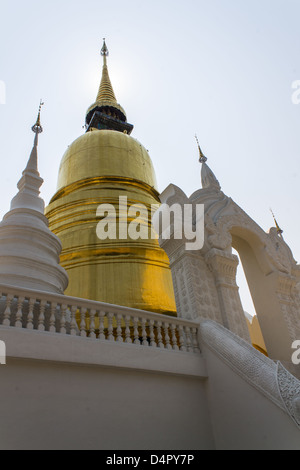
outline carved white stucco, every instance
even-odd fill
[[[251,347],[249,344],[220,325],[208,320],[200,320],[200,341],[203,343],[216,354],[231,368],[241,377],[264,395],[289,415],[300,429],[300,381],[284,368],[280,362],[276,363]]]
[[[269,355],[273,358],[288,363],[291,358],[291,345],[294,340],[300,338],[300,296],[299,292],[300,267],[296,262],[289,247],[278,233],[276,228],[271,228],[267,233],[244,211],[229,197],[223,193],[217,180],[204,162],[202,166],[202,182],[203,188],[196,191],[188,198],[182,190],[174,185],[170,184],[161,195],[161,202],[169,205],[204,204],[205,210],[205,232],[204,245],[201,250],[189,252],[185,250],[186,239],[178,240],[173,238],[166,240],[160,239],[160,243],[169,256],[173,278],[177,307],[180,316],[194,319],[200,317],[209,318],[223,325],[245,340],[250,341],[236,281],[238,258],[232,255],[232,247],[238,250],[256,308],[258,317]]]

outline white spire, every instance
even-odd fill
[[[201,176],[202,184],[202,188],[207,189],[207,188],[217,190],[215,191],[220,191],[221,189],[219,182],[214,174],[207,164],[204,162],[202,163]]]
[[[10,210],[4,217],[0,225],[0,283],[56,293],[63,293],[68,283],[68,277],[65,271],[59,264],[59,256],[61,252],[61,243],[57,236],[48,229],[48,221],[44,214],[44,201],[39,196],[43,180],[38,173],[38,160],[37,156],[38,134],[42,132],[42,128],[40,124],[40,117],[41,103],[36,124],[32,127],[35,137],[32,151],[26,167],[18,184],[18,192],[11,202]]]
[[[31,128],[35,134],[34,144],[26,167],[22,174],[22,176],[17,185],[19,192],[14,198],[11,203],[11,210],[19,208],[27,208],[35,210],[43,214],[44,212],[44,201],[39,197],[41,185],[44,183],[38,171],[38,134],[44,131],[40,125],[40,109],[39,112],[36,124]],[[43,103],[39,104],[41,109]]]
[[[213,172],[209,167],[206,162],[207,162],[207,158],[203,153],[200,147],[199,142],[197,136],[195,136],[197,142],[199,153],[199,161],[202,165],[201,174],[202,188],[205,189],[212,189],[216,191],[220,191],[221,187],[219,182]]]
[[[38,134],[35,135],[35,136],[33,148],[31,152],[31,154],[26,167],[23,173],[23,174],[26,172],[31,172],[35,174],[39,175],[38,168],[38,154],[37,150],[38,146]]]

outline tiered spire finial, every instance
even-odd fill
[[[41,125],[41,109],[44,104],[44,103],[41,99],[40,102],[37,119],[35,124],[31,128],[35,135],[34,143],[32,151],[26,167],[23,173],[24,175],[24,172],[29,171],[33,172],[38,175],[38,158],[37,154],[38,140],[38,135],[43,132],[43,129]]]
[[[203,153],[201,149],[197,135],[195,135],[195,138],[198,146],[199,154],[199,162],[202,163],[206,163],[207,159],[207,158]]]
[[[107,66],[107,62],[106,58],[108,57],[109,53],[106,43],[104,38],[103,46],[101,50],[101,55],[103,58],[103,64],[102,77],[97,97],[96,101],[102,103],[100,102],[106,103],[106,105],[116,106],[117,102],[112,85],[110,79]]]
[[[103,45],[100,53],[103,58],[103,64],[101,80],[97,95],[96,102],[89,107],[86,114],[86,127],[87,131],[94,129],[102,129],[115,130],[129,134],[133,131],[133,125],[127,123],[127,118],[124,110],[117,101],[110,79],[107,64],[107,58],[109,55],[109,51],[107,47],[105,37],[103,40]]]
[[[103,38],[103,46],[101,50],[101,55],[106,58],[109,54],[108,48],[107,47],[105,38]],[[104,60],[106,60],[105,58]]]
[[[11,202],[11,210],[16,209],[23,209],[28,208],[44,214],[44,201],[39,197],[41,184],[43,184],[43,180],[40,176],[38,169],[38,136],[43,130],[40,121],[40,116],[41,108],[43,105],[42,100],[40,103],[38,115],[36,122],[32,127],[32,131],[35,133],[34,144],[26,167],[22,173],[22,176],[17,185],[19,191],[18,192]]]
[[[283,238],[282,233],[283,235],[283,230],[281,229],[279,225],[271,208],[270,209],[270,210],[272,214],[274,220],[278,235],[282,238]]]
[[[41,113],[41,109],[44,104],[45,103],[41,100],[40,99],[39,111],[38,109],[38,114],[36,122],[32,127],[32,131],[37,134],[42,133],[43,131],[43,129],[41,125],[40,118]]]

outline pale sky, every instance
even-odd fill
[[[95,100],[101,75],[102,60],[99,53],[105,36],[110,55],[108,61],[110,76],[117,99],[126,111],[129,122],[135,126],[132,136],[139,140],[149,151],[155,168],[160,192],[173,182],[189,195],[201,186],[197,148],[194,136],[196,132],[202,148],[225,193],[230,196],[266,231],[273,225],[271,206],[296,259],[300,261],[299,222],[298,210],[300,181],[300,106],[292,103],[292,83],[300,78],[300,0],[188,0],[114,1],[90,0],[86,2],[75,0],[17,0],[1,4],[0,53],[0,82],[6,86],[5,104],[0,104],[0,147],[2,166],[0,218],[9,210],[10,201],[17,191],[16,186],[30,154],[34,136],[30,129],[36,118],[40,97],[46,102],[41,115],[44,132],[40,137],[39,152],[39,170],[44,180],[41,195],[47,204],[55,192],[59,163],[68,145],[82,134],[86,110]],[[252,309],[245,295],[244,308]]]

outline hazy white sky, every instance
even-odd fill
[[[105,36],[110,53],[108,64],[110,75],[118,101],[125,108],[129,122],[135,125],[133,135],[149,150],[156,172],[160,192],[170,183],[178,185],[189,195],[200,187],[200,168],[194,134],[198,135],[202,148],[225,193],[230,196],[267,231],[273,222],[269,207],[273,209],[296,259],[300,261],[300,223],[298,214],[300,171],[300,106],[292,103],[292,83],[300,78],[300,0],[163,0],[140,1],[64,0],[17,0],[13,2],[1,2],[0,55],[0,80],[6,84],[6,103],[0,105],[0,147],[2,166],[0,218],[9,210],[10,201],[16,192],[16,185],[29,156],[34,136],[30,129],[34,123],[40,98],[45,101],[42,117],[44,132],[40,138],[39,153],[39,170],[45,181],[41,193],[47,204],[55,191],[60,160],[68,145],[82,133],[86,110],[95,100],[100,79],[102,62],[99,52]]]

